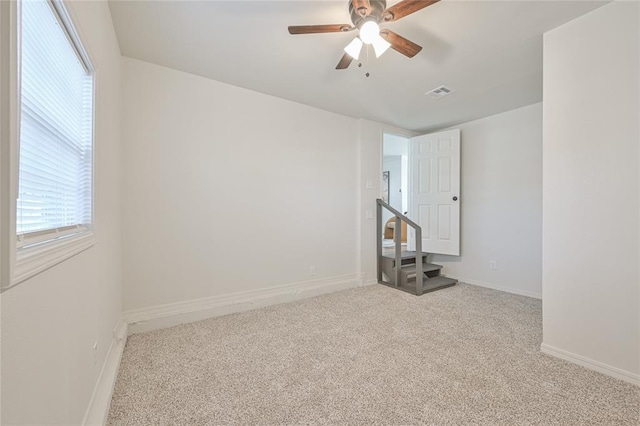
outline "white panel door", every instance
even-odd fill
[[[452,255],[460,255],[460,133],[458,129],[414,137],[411,142],[411,179],[410,218],[422,227],[422,248],[424,252]]]

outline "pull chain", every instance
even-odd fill
[[[369,63],[369,45],[365,45],[366,47],[366,58],[365,63],[368,67]],[[370,77],[370,73],[366,71],[365,75],[367,78]],[[358,62],[358,67],[362,68],[362,62]]]

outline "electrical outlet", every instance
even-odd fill
[[[310,266],[309,269],[309,276],[315,276],[316,272],[315,268],[314,266]]]
[[[96,340],[93,345],[93,365],[96,366],[98,358],[98,343]]]
[[[497,262],[495,260],[491,260],[490,263],[489,268],[493,270],[496,270],[497,268]]]
[[[373,210],[369,209],[367,209],[366,212],[366,219],[373,219]]]

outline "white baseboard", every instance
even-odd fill
[[[83,421],[83,425],[105,425],[106,423],[114,388],[128,333],[128,325],[121,317],[113,332],[113,339],[103,365],[86,412]]]
[[[288,302],[360,286],[364,283],[360,274],[350,274],[325,279],[295,283],[267,288],[240,292],[156,306],[125,312],[123,316],[129,327],[129,334],[144,332],[201,320],[217,316],[240,312],[276,304]]]
[[[542,293],[536,293],[523,290],[515,289],[508,287],[499,286],[484,282],[456,275],[446,273],[445,276],[449,278],[455,279],[461,282],[473,285],[487,288],[505,292],[537,299],[542,299]]]
[[[579,355],[542,343],[540,348],[542,353],[562,359],[612,377],[619,379],[637,386],[640,386],[640,375],[632,373],[604,363],[587,358],[583,356]]]
[[[318,295],[369,284],[358,273],[331,278],[277,286],[265,289],[254,290],[152,307],[123,313],[113,333],[113,338],[82,423],[87,426],[102,425],[106,423],[115,384],[128,334],[153,330],[208,318],[311,297]]]
[[[371,280],[362,279],[361,284],[360,286],[362,287],[371,285],[378,284],[378,283],[377,279],[369,279]]]

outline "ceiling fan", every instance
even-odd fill
[[[288,26],[289,33],[293,35],[304,34],[343,32],[348,32],[358,29],[359,35],[345,48],[345,52],[335,69],[347,69],[354,59],[357,60],[364,44],[372,45],[377,58],[390,47],[402,54],[410,58],[416,55],[422,47],[386,28],[380,29],[379,24],[396,21],[435,3],[440,0],[403,0],[386,9],[386,0],[349,0],[349,8],[352,24],[311,25],[303,26]]]

